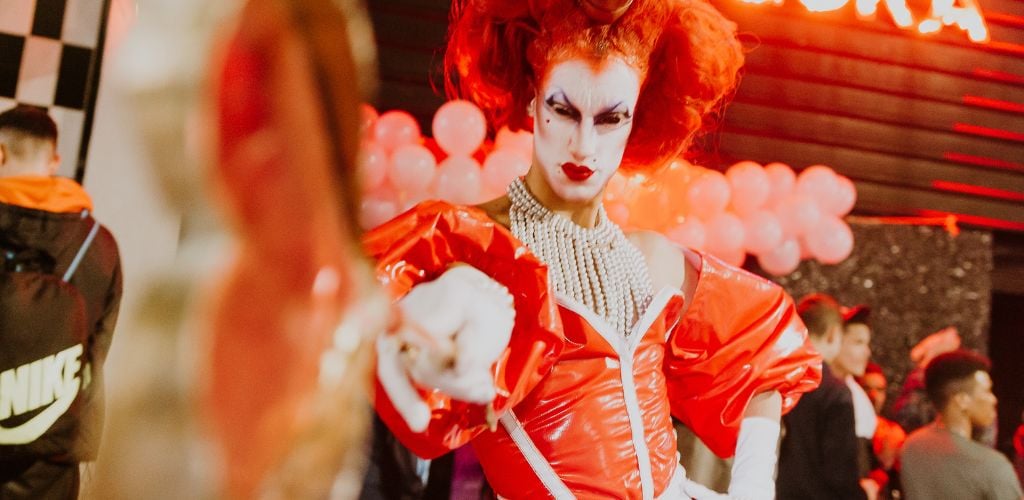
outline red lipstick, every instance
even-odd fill
[[[562,164],[561,167],[563,171],[570,180],[577,182],[581,182],[587,180],[595,171],[585,166],[567,162]]]

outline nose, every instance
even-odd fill
[[[580,123],[573,138],[570,149],[571,154],[577,162],[583,162],[596,154],[598,138],[596,129],[591,120],[584,119]]]

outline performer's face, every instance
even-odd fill
[[[533,168],[538,169],[553,193],[566,202],[588,202],[600,196],[605,186],[620,165],[626,145],[632,129],[632,122],[641,84],[640,74],[616,56],[596,66],[588,60],[575,59],[555,64],[541,83],[535,100],[531,106],[531,114],[534,118],[534,153]]]

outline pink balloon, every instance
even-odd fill
[[[376,143],[388,151],[392,151],[405,144],[418,143],[421,137],[420,129],[417,121],[407,111],[393,110],[384,113],[377,120],[373,128],[373,136]]]
[[[736,267],[740,267],[744,264],[747,255],[743,249],[727,250],[720,250],[712,254],[717,257],[727,264]]]
[[[730,196],[730,187],[725,175],[717,171],[707,170],[693,181],[687,189],[687,196],[691,214],[695,215],[705,220],[710,220],[725,209],[729,202]]]
[[[798,236],[803,234],[810,228],[815,226],[820,220],[822,216],[820,207],[811,197],[801,194],[795,193],[781,201],[775,209],[784,234],[788,236]]]
[[[814,165],[804,170],[798,175],[796,183],[796,192],[808,196],[821,206],[823,206],[832,198],[838,195],[838,185],[835,172],[829,167],[821,165]]]
[[[715,216],[706,223],[706,244],[709,251],[717,255],[724,253],[743,249],[745,237],[745,231],[744,226],[741,220],[731,213],[727,212],[723,212]]]
[[[846,223],[834,216],[826,216],[810,231],[806,235],[805,240],[808,248],[818,261],[824,264],[838,264],[849,256],[853,248],[853,234],[849,227]]]
[[[697,217],[687,217],[685,221],[669,229],[666,234],[667,237],[678,245],[700,251],[704,250],[706,246],[707,236],[704,224]]]
[[[528,161],[532,161],[533,149],[533,134],[528,131],[524,130],[513,132],[507,126],[501,128],[497,133],[495,139],[495,149],[509,149],[525,156]]]
[[[766,205],[773,206],[790,195],[795,187],[796,179],[796,175],[792,169],[784,163],[774,162],[765,166],[765,172],[771,185],[770,194]]]
[[[735,213],[741,216],[748,214],[760,208],[767,202],[770,192],[770,183],[769,178],[760,164],[752,161],[743,161],[735,164],[727,170],[726,175],[731,187],[731,205]]]
[[[482,184],[479,164],[473,158],[461,156],[450,156],[439,165],[435,191],[437,197],[455,204],[470,204],[480,202]]]
[[[758,262],[761,268],[772,275],[781,276],[789,274],[799,266],[801,249],[798,241],[794,238],[787,238],[775,248],[768,252],[758,255]]]
[[[624,201],[628,188],[628,180],[621,174],[615,174],[609,179],[604,192],[605,199],[612,201]]]
[[[447,102],[439,108],[434,117],[432,124],[433,137],[441,148],[451,156],[469,156],[480,147],[486,135],[486,120],[482,111],[474,103],[464,100],[453,100]]]
[[[854,184],[849,178],[840,175],[836,177],[837,187],[837,192],[835,196],[827,200],[822,206],[823,211],[828,214],[840,217],[847,214],[851,211],[855,204],[857,197],[856,189]]]
[[[625,226],[627,223],[630,215],[629,208],[623,203],[618,202],[608,203],[605,207],[608,216],[612,221],[621,226]]]
[[[360,107],[360,132],[364,138],[370,137],[374,126],[379,116],[379,115],[375,108],[363,102]]]
[[[392,200],[368,197],[363,199],[361,205],[360,222],[363,228],[367,230],[374,228],[398,215],[398,206],[396,202]]]
[[[777,216],[770,211],[762,209],[754,212],[744,218],[745,240],[746,249],[753,254],[758,255],[776,248],[783,241],[783,230]]]
[[[525,175],[531,165],[519,153],[505,149],[497,149],[489,154],[483,163],[482,179],[485,189],[492,191],[504,192],[508,186],[518,177]]]
[[[388,173],[388,167],[389,161],[387,153],[384,149],[372,142],[364,142],[361,147],[359,153],[358,170],[362,180],[362,186],[364,191],[372,191],[378,188],[384,183]]]
[[[398,203],[401,213],[412,208],[418,204],[428,200],[430,196],[429,192],[423,192],[405,196],[399,198]]]
[[[813,259],[814,256],[809,249],[806,240],[806,236],[800,236],[798,239],[800,250],[800,260],[806,260]]]
[[[427,190],[435,176],[436,161],[432,152],[425,147],[417,144],[408,144],[398,148],[392,153],[388,175],[391,185],[401,193],[421,193]]]

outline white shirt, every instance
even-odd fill
[[[877,424],[877,417],[872,402],[862,387],[856,381],[852,375],[849,375],[844,379],[851,392],[854,410],[855,422],[855,433],[858,437],[869,439],[873,438]]]

